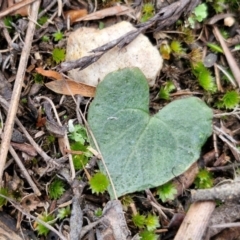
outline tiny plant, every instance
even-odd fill
[[[132,216],[132,220],[135,226],[139,228],[144,228],[146,227],[148,231],[153,231],[159,227],[160,227],[159,221],[158,217],[152,214],[149,214],[146,216],[138,213]]]
[[[42,213],[44,214],[38,216],[38,218],[44,222],[49,224],[52,225],[55,223],[55,220],[53,215],[45,213]],[[50,230],[46,227],[43,225],[39,223],[37,223],[36,231],[38,232],[38,235],[42,235],[47,236],[47,234],[48,234]]]
[[[212,173],[206,170],[207,169],[204,169],[200,170],[195,179],[194,183],[197,189],[198,188],[203,189],[207,188],[211,188],[213,185],[213,178]]]
[[[239,98],[239,93],[233,90],[234,91],[227,91],[219,102],[216,104],[218,108],[234,109],[239,103],[240,97]]]
[[[172,51],[173,52],[177,54],[183,54],[184,52],[184,48],[183,50],[181,42],[177,41],[178,40],[173,40],[170,45],[170,47]]]
[[[49,191],[49,195],[51,199],[57,199],[62,196],[63,193],[65,192],[64,185],[63,181],[59,179],[55,179],[50,185],[48,191]]]
[[[174,186],[172,182],[169,182],[157,188],[157,195],[159,195],[159,198],[163,201],[161,202],[165,202],[169,200],[173,200],[174,199],[176,194],[177,194],[177,190],[175,186]]]
[[[223,51],[221,47],[219,45],[211,43],[207,43],[207,45],[213,52],[218,53],[223,53]]]
[[[146,218],[145,216],[138,213],[132,216],[132,220],[135,226],[139,228],[144,228],[145,226],[145,222]]]
[[[49,18],[48,17],[44,15],[45,16],[40,17],[37,22],[38,22],[38,24],[42,26],[43,25],[47,22]]]
[[[12,30],[13,30],[11,22],[12,24],[13,20],[11,16],[6,16],[3,20],[4,24],[10,33]]]
[[[154,16],[154,5],[151,3],[147,3],[143,5],[142,11],[142,15],[141,22],[145,22],[147,21]]]
[[[225,9],[227,8],[226,3],[226,1],[224,0],[208,0],[206,1],[211,3],[211,5],[217,14],[218,13],[222,13],[224,10]]]
[[[6,188],[0,188],[0,194],[4,196],[1,196],[0,197],[0,207],[1,207],[7,204],[7,199],[3,197],[5,196],[8,197],[9,196],[8,189]]]
[[[73,125],[72,121],[69,121],[68,126],[69,133],[68,135],[70,140],[72,140],[71,145],[70,143],[71,150],[80,152],[78,153],[80,154],[73,154],[73,163],[76,170],[81,170],[87,163],[92,154],[88,149],[86,145],[88,144],[88,138],[86,129],[82,126],[78,124],[74,125]]]
[[[76,142],[80,142],[81,144],[85,144],[85,143],[87,140],[87,134],[86,129],[82,126],[78,124],[74,125],[73,125],[71,121],[69,121],[69,125],[68,129],[69,131],[69,135],[68,135],[70,139]]]
[[[108,186],[109,186],[109,181],[107,177],[103,173],[99,172],[97,173],[91,178],[89,182],[91,190],[92,190],[92,193],[96,193],[97,194],[102,193],[106,191]]]
[[[44,35],[41,39],[43,42],[48,42],[50,40],[49,36]]]
[[[188,18],[188,21],[192,29],[193,28],[194,28],[196,22],[202,22],[205,18],[206,20],[206,18],[208,14],[207,4],[205,3],[201,3],[203,4],[198,5],[193,11],[192,15]]]
[[[207,91],[214,92],[216,91],[216,85],[214,81],[214,79],[211,74],[210,70],[205,67],[202,62],[200,62],[193,67],[193,72],[194,74],[197,78],[199,82],[199,84],[203,89]]]
[[[148,231],[153,231],[157,228],[160,227],[159,220],[157,216],[156,215],[148,214],[148,215],[145,220],[145,224],[147,228]]]
[[[54,48],[52,53],[52,57],[53,59],[57,64],[63,61],[64,61],[65,57],[65,49],[55,48]]]
[[[101,217],[103,212],[102,213],[102,209],[101,208],[97,208],[94,213],[95,216],[97,217]]]
[[[153,232],[146,230],[143,231],[139,234],[141,239],[142,240],[157,240],[158,239],[158,235],[157,235]]]
[[[57,218],[59,218],[61,220],[70,216],[71,212],[69,204],[66,208],[60,208],[58,211]]]
[[[161,87],[159,92],[158,96],[160,99],[169,100],[170,100],[170,91],[171,93],[174,89],[175,91],[175,87],[172,81],[167,81],[165,85]]]
[[[33,73],[33,78],[35,83],[42,84],[44,83],[44,78],[41,74],[37,73]]]
[[[168,60],[170,59],[170,55],[172,51],[170,46],[169,45],[167,41],[165,41],[160,45],[160,49],[159,50],[163,58],[163,59]]]
[[[60,31],[58,31],[53,34],[54,40],[55,41],[57,42],[58,41],[62,40],[64,36],[64,34]]]

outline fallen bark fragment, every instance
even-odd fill
[[[180,240],[187,239],[202,240],[206,229],[208,227],[209,221],[210,218],[215,207],[215,202],[213,201],[207,201],[205,202],[201,202],[193,203],[190,207],[184,220],[178,231],[177,235],[175,236],[174,240]]]
[[[235,200],[239,199],[240,195],[240,182],[238,181],[233,181],[233,182],[221,185],[213,188],[207,189],[191,190],[191,200],[194,201],[217,200],[220,200],[224,201],[229,200]]]

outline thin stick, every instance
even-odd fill
[[[9,148],[9,150],[15,161],[19,167],[22,173],[31,187],[32,187],[34,193],[38,196],[42,195],[41,194],[40,190],[38,189],[36,185],[31,178],[28,172],[20,159],[15,151],[11,145]]]
[[[53,161],[57,166],[59,164],[57,163],[42,150],[40,146],[36,143],[28,132],[16,116],[15,121],[22,131],[27,139],[30,143],[35,149],[40,156],[42,157],[45,162]],[[0,95],[0,102],[3,108],[7,111],[8,111],[9,107],[9,105],[7,101],[3,98]]]
[[[43,96],[39,96],[41,97],[37,97],[36,99],[44,99],[48,101],[51,105],[54,112],[56,118],[59,125],[62,126],[62,124],[58,116],[58,114],[54,104],[51,99],[48,98]],[[70,152],[68,156],[69,157],[69,161],[71,172],[72,177],[71,175],[72,181],[75,178],[76,174],[73,162],[72,154]],[[68,137],[66,131],[63,138],[64,143],[66,147],[66,148],[70,150],[70,145]]]
[[[0,169],[0,186],[2,183],[2,179],[3,173],[8,151],[11,138],[15,119],[17,111],[24,78],[27,66],[28,59],[30,54],[31,46],[31,45],[35,31],[35,23],[31,22],[29,22],[25,40],[25,43],[22,51],[18,69],[14,86],[11,100],[9,109],[11,110],[8,113],[3,135],[0,151],[1,160]],[[36,1],[32,4],[31,14],[31,18],[35,20],[37,20],[38,12],[40,4],[40,0]]]
[[[1,18],[10,14],[13,12],[14,12],[19,9],[32,3],[38,0],[24,0],[26,1],[22,1],[13,5],[14,6],[9,7],[5,10],[1,12],[0,13],[0,18]]]
[[[53,232],[62,240],[67,240],[64,236],[53,227],[49,224],[46,222],[45,222],[39,218],[34,216],[30,214],[26,211],[17,203],[12,199],[4,195],[0,194],[1,197],[6,199],[7,200],[18,210],[24,215],[31,219],[32,219],[38,223],[44,226]]]

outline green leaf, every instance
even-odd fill
[[[69,136],[70,139],[75,141],[76,142],[81,142],[79,143],[84,144],[87,139],[87,136],[86,129],[82,126],[78,124],[77,124],[70,127],[69,125],[69,132],[70,132],[68,136]]]
[[[96,193],[97,194],[102,193],[106,191],[109,184],[109,182],[107,178],[103,173],[99,172],[97,173],[91,178],[89,182],[91,190],[92,190],[92,193]]]
[[[168,200],[172,200],[174,199],[176,194],[177,194],[177,190],[173,184],[171,183],[173,182],[168,182],[170,183],[167,183],[157,188],[157,193],[162,201],[162,202],[166,202]]]
[[[63,181],[59,180],[61,179],[57,179],[52,182],[51,183],[49,187],[49,195],[51,199],[57,199],[62,196],[63,193],[65,192],[64,185]]]
[[[193,97],[186,98],[174,101],[166,106],[154,116],[149,116],[149,88],[146,78],[138,68],[128,68],[108,74],[105,78],[98,86],[95,99],[90,106],[88,114],[88,122],[98,144],[115,187],[117,196],[120,196],[137,191],[159,186],[165,183],[186,171],[199,157],[201,148],[212,132],[212,110],[205,105],[200,99]],[[106,172],[101,161],[97,162],[102,172]],[[114,198],[113,191],[110,186],[109,191],[112,199]]]
[[[223,51],[221,47],[219,45],[211,43],[207,43],[206,45],[214,52],[219,53],[223,53]]]
[[[60,62],[64,61],[65,57],[65,49],[55,48],[54,50],[53,48],[53,52],[52,55],[53,59],[56,63],[60,63]]]
[[[202,22],[207,16],[208,15],[207,11],[207,7],[206,3],[203,3],[199,5],[194,9],[195,18],[198,22]]]

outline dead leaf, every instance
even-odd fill
[[[57,93],[65,95],[74,95],[78,94],[83,96],[86,97],[94,97],[95,95],[95,87],[83,83],[72,81],[74,80],[65,79],[67,80],[63,80],[53,81],[45,84],[49,89]]]
[[[87,15],[83,17],[81,17],[77,19],[75,19],[75,22],[82,21],[95,20],[104,18],[110,16],[118,15],[122,15],[126,14],[128,15],[132,13],[133,11],[133,9],[129,7],[121,5],[122,6],[117,6],[111,7],[101,10],[95,12]],[[134,18],[133,15],[132,18]]]
[[[29,3],[28,3],[29,1],[20,0],[17,0],[13,1],[8,1],[8,6],[9,8],[13,7],[17,7],[18,3],[19,5],[22,4],[25,6],[19,8],[15,11],[11,12],[10,16],[11,15],[16,15],[18,14],[24,17],[24,16],[28,16],[29,10]]]
[[[38,208],[36,207],[44,207],[44,203],[41,201],[39,199],[35,194],[30,194],[22,198],[21,203],[22,206],[26,211],[30,212],[36,209]]]
[[[86,9],[81,9],[77,10],[72,10],[66,11],[64,12],[64,16],[65,18],[69,18],[70,20],[71,25],[73,23],[78,19],[83,17],[87,15],[88,13]]]
[[[44,70],[44,69],[40,67],[35,69],[37,73],[38,73],[44,76],[54,80],[59,80],[63,79],[63,76],[57,72],[52,70]]]

